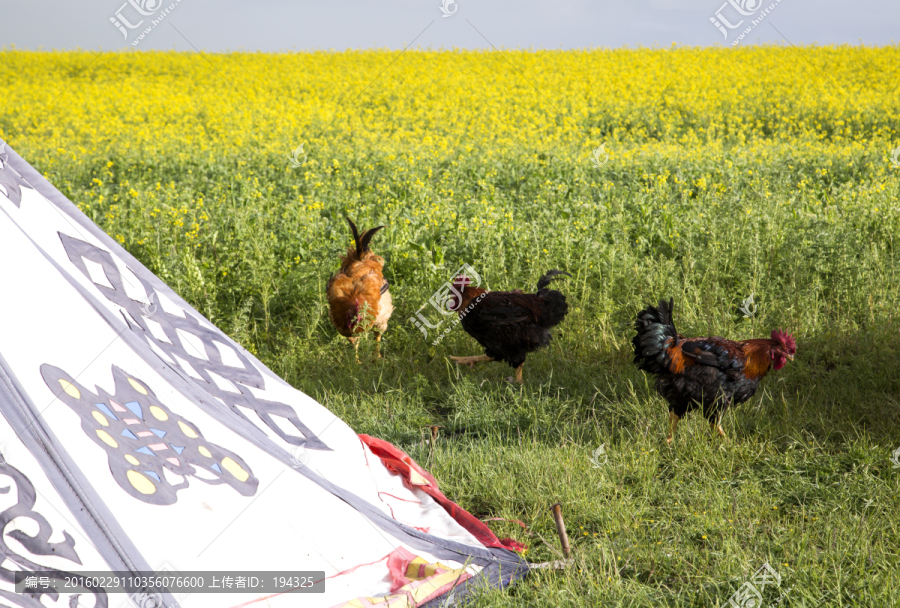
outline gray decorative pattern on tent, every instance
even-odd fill
[[[81,527],[90,543],[113,571],[146,572],[152,569],[118,523],[113,513],[95,491],[85,475],[68,456],[50,429],[42,424],[40,412],[12,371],[8,363],[0,352],[0,412],[17,434],[58,492],[68,511]],[[173,596],[166,591],[163,595],[166,608],[178,608],[179,604]],[[92,608],[106,608],[106,599],[104,595],[102,603],[96,603]],[[28,608],[39,608],[30,604]],[[18,600],[23,596],[15,595]]]
[[[236,454],[206,440],[195,425],[170,410],[145,384],[113,365],[112,370],[116,392],[112,396],[98,386],[98,394],[91,393],[60,368],[45,364],[41,368],[41,374],[50,389],[80,417],[82,429],[96,444],[105,449],[114,479],[128,494],[144,502],[161,505],[174,504],[177,500],[177,492],[189,486],[187,478],[191,476],[211,485],[228,484],[243,496],[255,495],[259,483],[244,460]],[[163,468],[182,478],[181,483],[173,484],[168,481]],[[199,477],[195,466],[204,469],[207,477]]]
[[[42,250],[45,257],[83,298],[91,304],[116,332],[121,332],[120,337],[130,348],[147,362],[156,365],[160,374],[188,397],[196,399],[199,407],[276,459],[352,506],[378,528],[413,548],[427,551],[439,559],[472,558],[472,563],[482,565],[495,562],[513,566],[518,578],[528,572],[527,563],[510,550],[482,548],[435,536],[399,522],[385,514],[369,502],[305,466],[297,467],[289,452],[269,439],[260,428],[242,416],[222,416],[223,413],[234,414],[233,409],[222,404],[224,412],[215,407],[210,408],[208,393],[199,389],[199,385],[183,377],[179,369],[166,363],[147,348],[148,342],[142,332],[130,332],[126,323],[104,307],[54,260]],[[108,247],[114,249],[119,246],[88,220],[80,211],[23,161],[19,161],[24,171],[30,171],[29,178],[39,184],[39,192],[78,222],[95,237],[108,243]],[[125,251],[116,251],[130,266],[144,285],[158,280]],[[31,403],[32,416],[39,415]],[[4,371],[0,353],[0,372]],[[187,311],[190,306],[180,301]],[[177,294],[170,292],[172,298],[178,298]],[[264,366],[257,359],[255,365]]]
[[[184,311],[184,316],[173,316],[177,322],[199,325],[200,315],[123,248],[100,229],[57,189],[13,150],[8,149],[9,165],[33,188],[76,225],[97,240],[106,250],[72,239],[99,253],[100,258],[88,258],[101,265],[113,289],[94,283],[95,290],[128,312],[132,319],[114,314],[72,276],[71,272],[28,237],[66,281],[90,304],[130,348],[161,374],[163,378],[207,413],[283,464],[346,502],[381,531],[412,548],[427,551],[438,559],[455,559],[486,567],[475,579],[493,587],[503,587],[529,573],[528,564],[515,553],[504,549],[479,547],[432,535],[397,521],[369,502],[306,466],[295,466],[289,452],[266,435],[261,426],[253,423],[230,402],[212,398],[220,395],[213,384],[195,381],[180,365],[167,362],[160,354],[170,342],[157,342],[140,320],[142,303],[127,298],[121,278],[113,280],[119,273],[108,251],[114,252],[141,283],[146,293],[163,293]],[[91,536],[97,544],[110,564],[126,562],[115,567],[134,571],[151,569],[109,513],[104,517],[98,516],[105,508],[101,503],[91,504],[95,497],[87,479],[63,453],[59,455],[51,434],[36,447],[29,444],[29,448],[57,487],[70,487],[74,492],[63,495],[72,512],[85,526],[101,528],[102,532]],[[32,413],[25,419],[15,410],[16,428],[24,427],[40,415],[7,368],[0,353],[0,404],[11,403]],[[268,421],[255,407],[238,404],[255,410],[274,432],[293,445],[306,445],[312,449],[330,450],[296,421],[285,416],[305,437],[286,436],[270,417]],[[216,340],[234,348],[244,368],[263,379],[259,372],[265,365],[221,333],[213,331]],[[152,315],[162,326],[168,338],[179,326],[172,324],[172,316],[163,312]],[[69,251],[70,260],[84,274],[88,274],[84,259],[73,260]],[[177,608],[176,600],[166,593],[164,602]],[[11,401],[3,392],[4,384],[13,390]],[[43,433],[51,433],[38,423],[33,424]],[[202,359],[194,369],[199,371],[204,367]],[[443,597],[428,603],[435,605],[447,598]],[[10,413],[4,408],[2,414],[10,420]],[[45,452],[54,462],[44,462]],[[8,211],[3,214],[15,223]],[[312,439],[322,446],[316,449]],[[83,514],[90,509],[90,518]]]
[[[8,154],[4,143],[0,143],[0,186],[8,198],[18,207],[20,207],[21,201],[21,187],[23,186],[33,190],[33,186],[20,175],[9,165],[8,158]]]
[[[192,370],[206,383],[202,389],[218,398],[244,419],[244,415],[238,407],[252,409],[269,428],[288,443],[314,450],[330,450],[297,416],[293,408],[288,405],[255,397],[248,387],[265,389],[265,381],[261,373],[242,353],[222,343],[222,339],[217,331],[205,327],[186,310],[182,316],[166,312],[160,304],[149,318],[144,316],[145,304],[131,299],[126,293],[121,273],[109,253],[88,243],[60,233],[60,238],[70,260],[86,277],[91,278],[84,260],[100,264],[112,288],[96,284],[97,289],[109,300],[128,311],[130,318],[125,318],[130,330],[160,349],[170,358],[167,364],[176,366],[189,376]],[[204,353],[190,352],[179,335],[178,329],[193,336],[203,345]],[[288,434],[272,418],[280,417],[291,423],[303,436]],[[220,350],[228,347],[240,363],[241,367],[225,364]],[[234,387],[233,391],[224,389],[214,381],[211,373],[224,379]],[[158,323],[168,341],[159,338],[150,330],[150,323]],[[154,293],[151,285],[138,277],[146,293]],[[222,346],[215,346],[218,341]]]
[[[0,565],[0,580],[11,584],[15,583],[15,572],[20,570],[28,572],[39,571],[51,572],[61,578],[71,573],[43,566],[20,554],[5,541],[7,536],[19,542],[31,554],[37,556],[52,556],[70,561],[78,565],[83,565],[74,547],[76,542],[69,533],[62,530],[63,540],[58,542],[50,542],[49,538],[53,533],[52,527],[42,515],[34,511],[36,493],[33,485],[26,475],[8,463],[4,462],[0,466],[0,495],[10,495],[13,486],[4,484],[5,477],[13,481],[16,493],[16,503],[0,512],[0,553],[4,563],[8,562],[14,565],[16,570]],[[28,608],[46,608],[42,601],[42,596],[49,596],[54,603],[59,599],[59,593],[36,590],[32,593],[18,594],[0,590],[0,596],[16,605]],[[31,537],[20,529],[3,533],[11,522],[19,518],[29,520],[38,526],[37,532]],[[95,595],[95,608],[106,608],[108,604],[108,596],[102,588],[92,591],[84,590]]]

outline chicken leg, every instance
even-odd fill
[[[522,371],[524,363],[517,368],[516,369],[516,373],[515,378],[511,377],[507,377],[506,380],[510,382],[514,381],[519,384],[523,384]]]
[[[680,418],[678,415],[671,411],[670,412],[670,428],[669,433],[667,439],[667,444],[671,444],[673,440],[676,427]]]
[[[494,359],[486,355],[478,355],[474,356],[449,356],[450,359],[461,365],[467,365],[470,367],[474,368],[475,363],[483,362],[494,361]]]
[[[354,346],[355,352],[356,361],[357,363],[361,363],[361,362],[358,355],[359,339],[358,337],[348,337],[349,342]]]
[[[722,417],[710,422],[711,429],[717,431],[720,436],[727,439],[727,437],[720,423]]]

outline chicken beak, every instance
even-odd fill
[[[794,356],[789,354],[788,353],[787,358],[791,361],[795,360],[794,359]]]

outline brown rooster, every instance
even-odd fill
[[[550,282],[560,275],[572,276],[561,270],[550,270],[538,281],[536,293],[530,294],[517,290],[509,292],[489,291],[470,285],[471,279],[464,275],[457,277],[452,283],[462,296],[461,301],[453,309],[458,312],[463,329],[485,348],[485,354],[466,357],[449,357],[456,363],[473,367],[475,363],[487,361],[505,361],[516,370],[515,382],[522,383],[522,369],[528,353],[548,345],[551,340],[550,329],[560,323],[566,316],[568,307],[565,296],[557,290],[548,289]]]
[[[330,318],[338,333],[346,337],[354,347],[358,357],[358,341],[360,334],[372,330],[378,343],[378,356],[381,357],[380,348],[380,340],[387,327],[388,321],[393,311],[392,301],[388,283],[383,276],[384,259],[369,250],[369,244],[373,236],[385,226],[379,226],[365,231],[360,235],[353,221],[347,218],[354,241],[354,247],[348,247],[346,256],[341,256],[341,270],[329,279],[326,288]]]
[[[736,342],[719,337],[687,338],[678,334],[672,319],[673,300],[660,301],[658,307],[650,306],[638,313],[635,326],[638,333],[632,340],[635,356],[634,361],[640,369],[656,375],[656,389],[669,402],[670,428],[667,443],[672,442],[677,423],[687,412],[700,406],[712,428],[725,438],[720,419],[727,408],[748,400],[753,396],[762,378],[772,369],[780,370],[796,354],[796,343],[793,336],[780,330],[772,330],[771,339],[753,339]]]

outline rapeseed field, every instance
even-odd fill
[[[525,541],[532,562],[559,559],[550,505],[561,502],[574,546],[574,564],[564,571],[537,571],[515,587],[478,596],[477,606],[721,606],[765,562],[778,571],[782,582],[765,600],[785,606],[892,606],[900,604],[897,550],[900,474],[890,457],[900,445],[900,250],[900,47],[749,46],[737,49],[684,47],[577,51],[359,51],[280,54],[147,52],[0,52],[0,136],[159,277],[277,372],[363,432],[394,442],[436,475],[445,493],[476,515],[525,522],[490,522],[498,534]],[[785,327],[798,338],[798,359],[765,380],[754,399],[727,414],[728,441],[713,437],[701,416],[687,416],[673,447],[665,445],[666,405],[630,360],[633,314],[662,297],[674,297],[681,333],[745,339]],[[507,384],[501,363],[461,370],[446,358],[481,351],[459,327],[437,343],[410,320],[462,263],[476,268],[491,289],[533,289],[538,277],[553,267],[574,275],[555,285],[569,297],[570,311],[549,348],[529,356],[523,389]],[[371,340],[360,347],[362,365],[328,321],[324,285],[349,241],[346,214],[363,226],[387,225],[372,246],[384,259],[396,307],[378,360]],[[426,444],[431,424],[443,427],[436,445]]]

